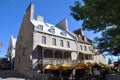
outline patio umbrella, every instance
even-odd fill
[[[89,62],[85,63],[87,64],[88,69],[92,69],[93,63]]]
[[[59,68],[62,69],[72,69],[73,68],[69,63],[63,62],[65,63],[60,64]]]
[[[49,65],[47,65],[42,69],[47,70],[45,69],[50,69],[51,66]]]
[[[73,67],[76,69],[83,69],[87,67],[87,65],[85,63],[81,62],[80,62]]]
[[[100,67],[99,63],[94,63],[93,67],[91,68],[94,68],[101,69],[101,65]]]
[[[100,62],[99,61],[99,66],[103,67],[107,66],[106,65]]]
[[[54,64],[50,66],[52,67],[48,68],[51,70],[58,70],[59,68],[59,66]]]

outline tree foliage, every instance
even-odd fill
[[[75,4],[76,5],[70,6],[71,11],[71,15],[77,20],[82,20],[83,22],[82,26],[83,28],[84,29],[89,30],[93,30],[96,34],[96,32],[100,32],[101,30],[102,34],[102,37],[94,39],[96,40],[98,44],[98,48],[103,52],[107,52],[113,54],[113,55],[117,55],[120,54],[120,1],[118,0],[83,0],[83,2],[76,1]]]

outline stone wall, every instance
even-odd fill
[[[29,76],[30,74],[31,69],[32,71],[32,61],[30,59],[30,54],[32,54],[33,46],[33,34],[34,26],[31,24],[30,19],[32,18],[30,18],[32,14],[31,11],[32,13],[33,6],[31,3],[28,10],[27,8],[26,14],[24,15],[20,30],[18,36],[16,44],[16,48],[15,63],[15,70],[17,70],[17,71],[27,75],[26,73],[28,73]]]

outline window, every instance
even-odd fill
[[[81,44],[80,47],[82,51],[83,49],[82,45]]]
[[[89,58],[89,55],[85,55],[85,59],[87,60],[91,60]]]
[[[85,46],[84,45],[84,50],[87,51],[87,47]]]
[[[46,44],[46,37],[44,36],[42,36],[42,44]]]
[[[56,39],[54,38],[52,38],[52,45],[56,46]]]
[[[49,31],[52,33],[55,33],[55,29],[54,26],[51,26]]]
[[[43,30],[43,25],[39,25],[38,24],[37,29],[42,30]]]
[[[71,42],[67,41],[67,47],[70,48],[70,43]]]
[[[63,47],[63,40],[60,40],[60,46]]]
[[[91,51],[91,47],[89,45],[89,51]]]
[[[64,37],[65,36],[67,35],[66,31],[62,31],[61,33]]]
[[[22,48],[22,55],[25,56],[26,48]]]

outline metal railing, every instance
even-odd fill
[[[65,59],[60,59],[56,58],[58,59],[54,58],[44,58],[46,59],[41,59],[39,60],[39,64],[47,65],[48,64],[60,64],[64,62],[71,64],[77,62],[77,60]]]

